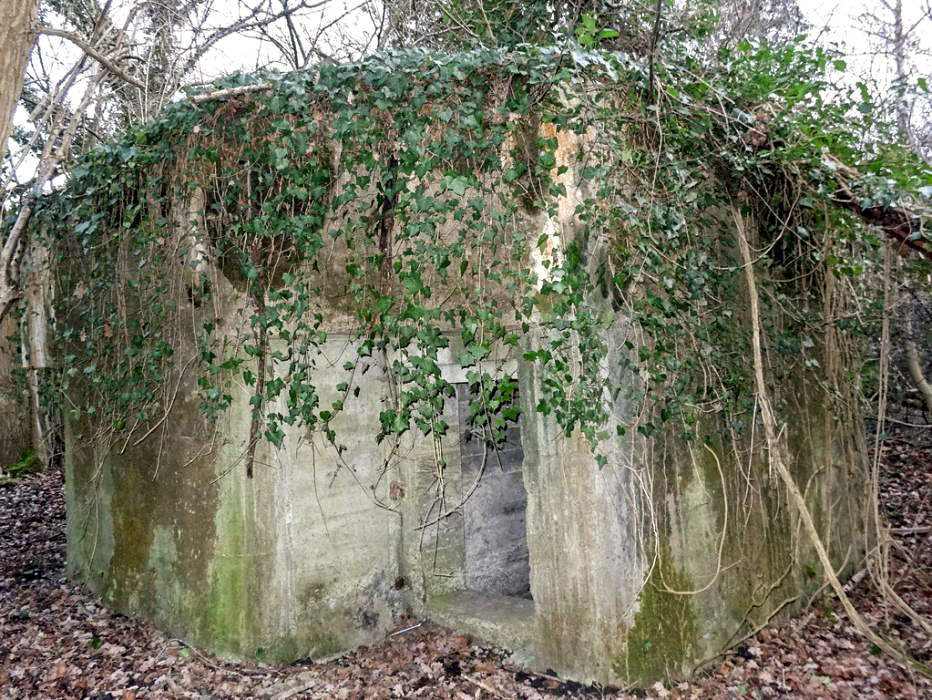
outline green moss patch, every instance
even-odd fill
[[[33,449],[27,448],[15,462],[0,469],[0,486],[12,484],[17,479],[40,472],[43,466]]]
[[[669,591],[684,591],[693,589],[693,582],[688,573],[674,568],[668,551],[662,551],[658,562],[640,596],[640,610],[636,616],[634,626],[628,631],[626,652],[615,661],[613,669],[617,676],[633,683],[648,684],[659,678],[669,678],[683,675],[685,663],[693,656],[697,640],[697,623],[692,596],[677,594]]]

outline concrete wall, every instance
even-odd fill
[[[524,458],[519,425],[513,423],[507,428],[504,443],[488,444],[489,429],[468,425],[470,395],[468,384],[457,384],[458,429],[463,479],[469,485],[475,484],[475,489],[464,505],[465,553],[465,587],[469,590],[516,596],[530,596],[529,561],[526,520],[527,499],[522,470]]]
[[[600,469],[585,438],[565,431],[536,410],[543,380],[536,365],[491,357],[488,369],[518,377],[522,410],[519,446],[515,433],[480,474],[481,444],[465,440],[465,392],[447,401],[443,417],[452,431],[429,439],[413,431],[378,446],[379,414],[391,402],[390,378],[376,361],[354,380],[361,390],[332,425],[344,450],[337,450],[318,434],[289,429],[282,448],[259,447],[253,479],[246,479],[243,457],[249,432],[251,387],[233,382],[234,404],[214,433],[200,415],[192,378],[179,378],[179,398],[164,424],[139,445],[99,445],[82,422],[68,424],[69,569],[120,610],[152,619],[166,631],[223,654],[284,660],[323,656],[380,637],[401,612],[440,614],[435,602],[444,598],[450,624],[516,645],[526,661],[573,678],[623,684],[684,675],[791,600],[800,601],[821,583],[811,552],[798,538],[796,522],[749,426],[730,440],[732,428],[713,415],[700,426],[705,441],[686,443],[674,427],[652,443],[638,435],[633,407],[621,395],[613,406],[616,418],[632,427],[624,437],[612,436],[599,447],[609,463]],[[861,548],[857,470],[845,460],[864,446],[845,443],[859,428],[856,418],[835,415],[826,390],[806,369],[788,367],[775,400],[792,406],[795,420],[788,428],[794,469],[837,562],[853,562]],[[328,405],[356,352],[344,334],[348,309],[335,308],[326,320],[332,335],[322,348],[313,382]],[[572,216],[579,193],[572,166],[558,176],[566,188],[556,220],[541,216],[524,223],[548,234],[548,249],[555,258],[577,228]],[[627,328],[623,314],[601,299],[589,300],[616,320],[605,336],[609,351],[602,376],[637,389],[638,377],[620,374]],[[226,329],[245,328],[250,301],[227,284],[219,305]],[[444,378],[455,385],[467,381],[454,344],[437,358]],[[558,165],[570,164],[579,142],[559,131]],[[344,303],[336,273],[324,280],[325,298]],[[546,331],[532,328],[524,340],[531,351],[548,343]],[[338,272],[344,251],[333,249],[327,258]],[[529,588],[534,602],[516,598]]]
[[[638,509],[637,478],[644,465],[635,458],[636,440],[614,438],[604,446],[610,466],[600,469],[585,439],[580,435],[566,436],[552,418],[537,413],[541,378],[536,366],[523,363],[520,371],[525,480],[528,493],[528,537],[531,571],[531,588],[536,614],[538,663],[574,678],[618,682],[612,664],[625,647],[625,633],[637,611],[637,599],[647,566],[639,535],[643,512]],[[538,334],[530,340],[532,348],[545,344],[546,336]]]
[[[359,440],[343,458],[321,438],[290,429],[281,450],[263,446],[257,452],[254,478],[246,479],[243,460],[248,432],[250,387],[233,386],[234,402],[217,435],[212,435],[200,415],[193,385],[182,388],[183,398],[165,423],[167,446],[158,458],[159,434],[122,453],[116,448],[106,452],[87,447],[86,426],[72,421],[67,428],[68,568],[119,610],[151,619],[164,630],[227,656],[279,659],[324,656],[382,636],[403,608],[399,593],[393,589],[398,571],[399,515],[377,505],[376,499],[387,501],[393,474],[387,474],[380,488],[366,492],[384,466],[384,456],[374,440]],[[340,435],[371,434],[381,408],[382,377],[373,369],[361,382],[368,398],[333,422]],[[323,401],[328,401],[347,350],[346,338],[332,337],[320,350],[335,362],[321,362],[317,379]]]
[[[540,380],[535,366],[521,366],[525,482],[529,496],[527,517],[532,589],[537,629],[533,652],[534,664],[574,678],[605,683],[648,685],[657,679],[684,677],[779,612],[797,611],[825,581],[816,554],[800,531],[797,515],[787,501],[783,485],[768,465],[758,426],[756,441],[749,425],[737,433],[716,414],[703,420],[700,441],[686,442],[676,427],[650,443],[633,431],[601,445],[609,463],[600,470],[587,443],[578,435],[565,436],[551,419],[534,412]],[[848,576],[865,552],[864,466],[859,422],[852,415],[834,414],[828,390],[807,368],[794,367],[775,390],[775,400],[793,407],[794,421],[787,426],[794,478],[801,487],[838,572]],[[634,418],[623,399],[615,403],[616,416],[624,423]],[[609,334],[611,347],[620,348],[625,329],[620,322]],[[538,333],[532,348],[546,340]]]
[[[249,428],[249,387],[233,386],[235,404],[214,437],[199,415],[193,387],[187,386],[166,425],[167,443],[156,433],[140,446],[106,453],[89,448],[79,423],[68,424],[69,568],[119,610],[152,619],[163,630],[225,655],[284,660],[323,656],[381,637],[403,611],[438,616],[447,623],[517,647],[522,660],[576,679],[616,683],[649,683],[658,678],[682,676],[780,608],[821,584],[816,558],[798,537],[795,519],[758,445],[737,458],[723,438],[728,429],[709,420],[706,443],[687,444],[674,433],[648,447],[635,431],[602,444],[609,463],[600,470],[585,439],[564,434],[552,419],[535,412],[541,379],[535,366],[521,362],[516,368],[523,415],[500,452],[501,468],[493,453],[474,489],[482,448],[477,440],[464,440],[467,390],[447,402],[445,419],[454,429],[437,442],[411,433],[396,444],[375,444],[379,415],[389,394],[385,377],[375,365],[360,379],[361,395],[332,425],[347,447],[341,456],[319,436],[290,430],[281,449],[262,447],[257,453],[254,479],[246,479],[242,459]],[[823,388],[802,378],[779,395],[795,404],[798,420],[789,428],[795,469],[837,563],[854,562],[860,550],[860,509],[838,436],[851,427],[831,413]],[[353,356],[353,346],[336,334],[322,346],[317,378],[323,404],[337,396],[326,391],[344,379],[342,363]],[[528,577],[533,603],[512,604],[499,596],[526,594]],[[613,348],[621,348],[625,330],[621,323],[610,332]],[[450,381],[463,378],[448,357],[441,365]],[[630,419],[630,408],[621,398],[614,407],[619,418]],[[444,616],[430,601],[454,601]],[[531,333],[531,347],[548,340],[543,332]]]

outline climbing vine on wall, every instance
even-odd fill
[[[218,97],[173,103],[157,120],[87,155],[73,170],[63,191],[45,199],[35,218],[35,235],[47,236],[58,256],[58,321],[65,406],[116,445],[145,436],[167,413],[187,372],[195,378],[205,415],[216,418],[230,407],[229,381],[236,377],[254,390],[247,470],[259,439],[280,446],[288,424],[320,432],[341,451],[332,422],[360,392],[353,380],[378,361],[392,374],[397,392],[380,417],[379,440],[413,431],[444,435],[443,406],[454,390],[441,374],[439,353],[455,347],[474,394],[469,418],[497,440],[516,416],[514,379],[497,370],[508,357],[538,364],[542,378],[537,411],[551,415],[566,432],[581,431],[599,455],[599,443],[632,427],[651,438],[673,422],[690,434],[702,412],[723,413],[738,427],[753,408],[745,339],[737,331],[738,264],[724,210],[736,203],[757,215],[759,264],[768,271],[768,302],[792,310],[783,326],[772,330],[781,350],[817,367],[813,336],[825,320],[820,298],[828,276],[858,281],[880,239],[831,203],[835,187],[823,156],[827,149],[879,179],[886,161],[859,146],[871,126],[866,96],[825,98],[831,55],[793,45],[779,52],[746,44],[709,73],[686,48],[655,68],[658,91],[645,103],[647,65],[628,56],[567,46],[433,55],[412,50],[286,75],[235,76],[217,85]],[[358,350],[328,401],[313,381],[320,347],[334,323],[353,330]],[[911,164],[881,181],[890,203],[929,180]],[[558,201],[573,194],[577,230],[548,235],[538,224],[558,219]],[[241,304],[246,335],[221,324],[228,304]],[[577,135],[574,153],[558,155],[558,132]],[[638,407],[621,417],[611,407],[620,397]],[[566,192],[567,168],[575,171],[577,193]],[[225,296],[214,270],[240,295]],[[543,342],[528,345],[530,330],[539,329]],[[609,361],[622,364],[624,374],[606,368]]]

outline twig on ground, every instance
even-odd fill
[[[484,691],[495,697],[505,700],[507,696],[504,695],[485,683],[477,679],[463,673],[462,678]]]
[[[889,530],[890,534],[899,535],[907,535],[924,534],[932,532],[932,526],[918,526],[914,527],[908,527],[894,528]]]

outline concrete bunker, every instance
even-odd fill
[[[674,424],[665,426],[636,399],[648,373],[631,369],[643,331],[606,288],[605,270],[625,209],[613,199],[602,201],[585,174],[622,172],[626,133],[613,116],[622,82],[605,74],[596,81],[612,108],[585,114],[586,78],[563,85],[547,119],[510,114],[495,90],[473,90],[482,104],[457,116],[445,105],[461,99],[461,77],[421,102],[396,120],[378,91],[353,81],[390,79],[419,91],[422,72],[447,69],[439,60],[392,78],[392,70],[325,66],[327,74],[284,84],[282,95],[252,91],[184,114],[199,127],[187,136],[208,159],[153,184],[178,201],[136,195],[133,206],[172,226],[152,233],[135,218],[117,228],[148,237],[138,247],[94,245],[73,256],[97,256],[115,272],[111,288],[126,297],[105,323],[72,338],[99,337],[119,355],[123,336],[137,342],[119,313],[154,302],[138,290],[145,245],[172,252],[155,276],[178,330],[157,357],[164,401],[156,411],[99,429],[97,412],[69,415],[66,438],[69,570],[114,606],[219,654],[270,660],[323,657],[382,637],[403,614],[424,616],[511,649],[520,662],[585,681],[625,684],[682,676],[820,584],[778,482],[770,475],[751,406],[739,428],[711,400],[696,417],[693,442]],[[860,485],[864,451],[855,415],[834,410],[845,384],[822,381],[821,345],[809,345],[806,357],[775,361],[776,392],[795,417],[787,429],[797,475],[835,562],[850,567],[864,548]],[[271,188],[269,198],[295,213],[282,237],[216,255],[230,222],[218,211],[221,189],[243,191],[294,169],[318,188]],[[225,152],[211,140],[240,114],[278,110],[237,128],[237,145],[284,123],[291,160],[274,149],[245,185],[220,167]],[[488,309],[515,307],[507,285],[489,290],[487,272],[511,266],[534,310],[509,317],[497,345],[482,346],[480,328],[461,329],[444,313],[449,298]],[[559,423],[560,390],[589,385],[601,412],[619,428],[590,436]],[[259,401],[268,415],[289,415],[290,402],[305,401],[309,421],[276,421],[272,439],[256,439],[256,386],[282,382],[297,354],[310,358],[288,390]],[[502,438],[491,448],[484,425],[470,421],[470,402],[489,398],[484,381],[505,387],[518,410],[503,415]],[[493,172],[467,178],[460,152],[432,163],[430,149],[463,142],[467,128],[481,129]],[[417,315],[402,304],[382,338],[418,327],[428,340],[391,345],[372,341],[395,299],[429,298],[442,300]],[[715,211],[698,211],[693,225],[727,258],[733,223]],[[385,433],[415,389],[423,396],[420,419],[445,430]],[[96,353],[77,348],[75,405],[99,391]],[[304,317],[263,325],[271,340],[253,332],[255,324],[312,287],[317,293]],[[442,246],[458,247],[462,270],[480,269],[482,285],[456,287]],[[513,146],[530,123],[539,148],[528,182]],[[540,206],[507,208],[500,197],[516,182],[541,196]],[[574,284],[571,274],[590,283],[573,310],[561,316],[557,288]],[[315,232],[312,261],[288,242],[291,225]],[[256,293],[249,274],[269,284],[305,273],[307,286]],[[476,75],[513,70],[524,59],[493,57]],[[98,292],[75,286],[60,296],[80,308]],[[735,308],[723,342],[738,344],[744,321]],[[134,150],[158,149],[158,137],[135,134]],[[253,236],[265,209],[256,205],[243,220]],[[464,221],[482,221],[481,237],[463,241]],[[350,220],[363,222],[352,246],[340,234]],[[557,376],[539,358],[559,352],[563,363]],[[352,289],[367,284],[373,278],[358,316]],[[593,361],[577,341],[583,332],[599,352]],[[428,368],[410,386],[401,379],[415,366]],[[152,160],[133,164],[143,187]],[[242,276],[226,269],[242,260],[254,265]],[[206,379],[191,370],[199,360],[207,365]],[[203,406],[224,405],[208,419]],[[633,280],[635,296],[650,281]],[[275,261],[257,272],[263,254]],[[80,323],[101,315],[74,313]],[[598,219],[616,228],[591,229]],[[370,138],[383,119],[390,127]]]

